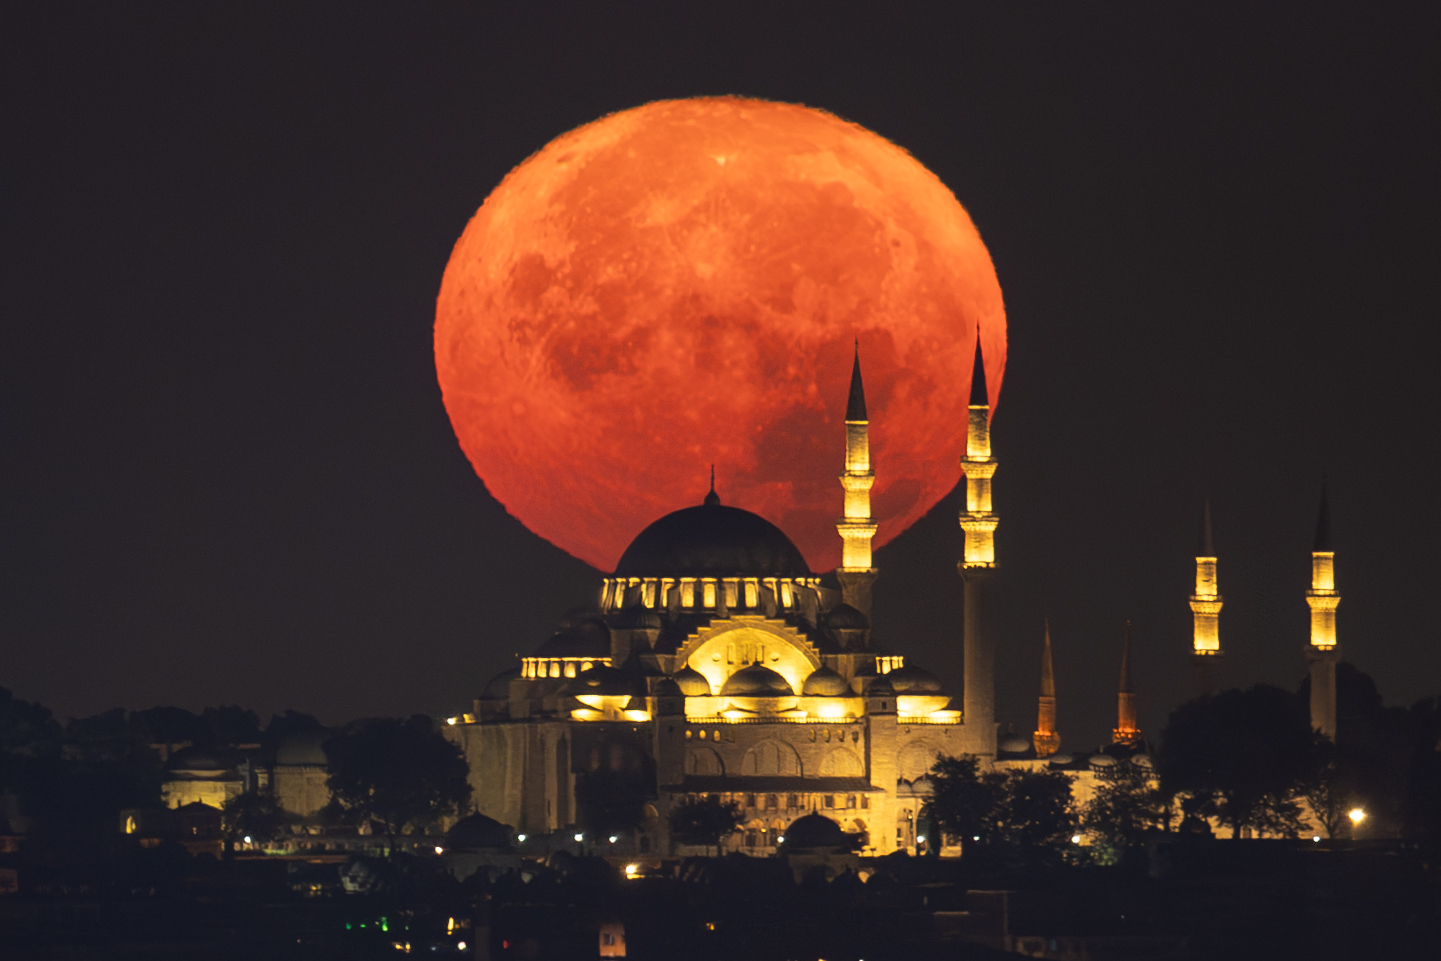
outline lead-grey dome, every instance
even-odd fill
[[[908,665],[888,672],[885,676],[898,694],[936,694],[942,691],[942,684],[936,676],[918,666]]]
[[[754,663],[730,676],[722,686],[721,696],[773,697],[789,696],[794,694],[789,684],[782,675],[758,663]]]
[[[669,513],[648,526],[631,542],[616,567],[615,575],[629,577],[689,576],[807,576],[811,573],[800,551],[778,527],[754,513],[714,502]]]
[[[712,693],[710,684],[702,674],[687,665],[674,674],[674,679],[684,696],[708,696]]]
[[[850,693],[850,687],[842,676],[828,667],[820,666],[804,680],[802,693],[806,696],[843,696]]]

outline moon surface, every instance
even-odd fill
[[[489,491],[530,530],[601,570],[610,571],[634,535],[664,513],[701,503],[713,463],[721,501],[759,513],[788,532],[817,572],[839,565],[845,407],[855,341],[859,347],[870,420],[878,547],[897,536],[951,490],[959,478],[975,343],[980,335],[993,410],[1006,359],[1006,323],[1001,290],[988,252],[968,215],[947,187],[904,149],[857,125],[805,106],[736,98],[661,101],[619,112],[562,135],[515,168],[485,200],[454,248],[441,284],[435,328],[436,365],[443,399],[460,444]]]

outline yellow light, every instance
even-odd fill
[[[1072,844],[1080,844],[1081,840],[1082,840],[1081,835],[1077,834],[1071,837]]]
[[[457,717],[451,717],[447,719],[447,724],[452,726],[457,724]]]
[[[455,925],[454,917],[449,917],[447,925],[447,934],[453,934]]]
[[[444,847],[436,845],[434,849],[435,854],[440,855],[444,853]]]
[[[1358,825],[1364,821],[1366,817],[1366,814],[1364,810],[1360,808],[1355,808],[1348,812],[1348,817],[1354,824]]]
[[[629,879],[633,879],[638,876],[640,868],[639,864],[634,863],[626,865],[624,870],[625,876]]]

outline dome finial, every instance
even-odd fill
[[[704,506],[718,506],[720,503],[720,499],[715,489],[715,468],[713,463],[710,468],[710,487],[709,491],[703,500]]]

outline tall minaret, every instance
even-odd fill
[[[1141,740],[1141,732],[1138,726],[1135,695],[1131,680],[1129,664],[1131,637],[1131,623],[1127,621],[1124,629],[1120,673],[1118,689],[1118,706],[1117,725],[1113,732],[1112,744],[1135,744]]]
[[[1223,601],[1218,592],[1217,575],[1217,558],[1215,550],[1209,499],[1203,504],[1200,545],[1196,560],[1195,590],[1190,599],[1190,606],[1193,613],[1193,661],[1201,677],[1202,687],[1210,694],[1215,682],[1215,663],[1222,653],[1219,638],[1218,620]]]
[[[966,510],[960,514],[959,524],[965,533],[964,559],[958,566],[964,585],[964,753],[994,757],[996,750],[994,675],[994,643],[988,620],[989,585],[995,568],[994,532],[999,522],[992,508],[991,480],[998,466],[991,455],[990,432],[990,404],[979,327],[969,403],[966,452],[960,463],[966,478]]]
[[[1037,757],[1043,758],[1053,755],[1059,750],[1060,736],[1056,728],[1056,702],[1051,640],[1048,619],[1045,623],[1037,728],[1033,736],[1033,743]]]
[[[1327,492],[1323,483],[1322,494],[1312,555],[1312,583],[1306,599],[1311,611],[1310,645],[1307,652],[1310,663],[1310,709],[1313,728],[1334,741],[1336,734],[1336,664],[1339,659],[1335,613],[1340,601],[1340,595],[1335,589],[1334,566],[1334,551],[1332,543]]]
[[[878,528],[871,515],[870,494],[875,478],[871,463],[868,430],[868,417],[860,368],[857,342],[845,419],[846,429],[846,450],[844,472],[839,479],[844,491],[844,516],[836,525],[843,542],[842,566],[836,570],[844,602],[871,617],[872,588],[878,570],[872,566],[872,539]]]

